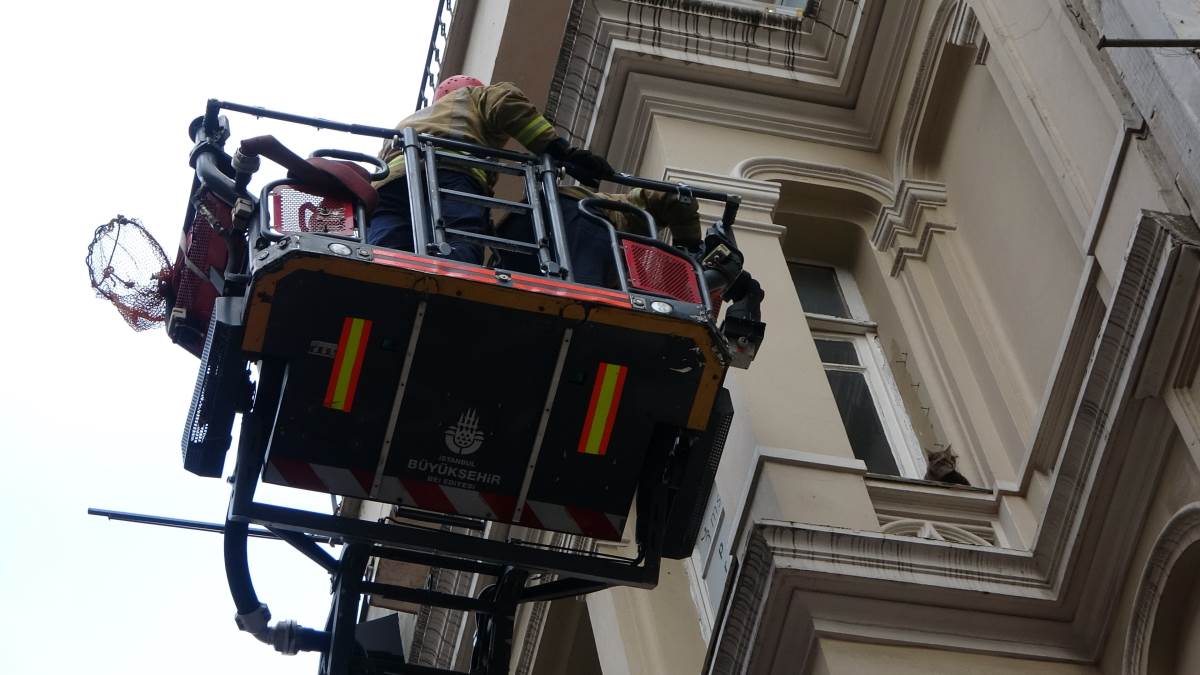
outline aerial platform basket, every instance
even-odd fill
[[[709,237],[709,255],[699,259],[650,237],[618,232],[602,218],[604,209],[632,212],[656,232],[650,215],[621,203],[586,199],[582,210],[607,230],[618,277],[612,288],[575,283],[557,199],[558,166],[551,160],[402,132],[409,174],[414,240],[411,252],[368,244],[366,176],[346,176],[345,160],[373,163],[377,179],[387,168],[372,158],[340,151],[318,151],[318,175],[289,153],[262,153],[290,167],[292,178],[268,184],[256,197],[245,189],[259,161],[249,140],[233,158],[221,149],[229,134],[221,109],[387,138],[396,130],[341,124],[212,100],[206,114],[192,128],[196,174],[176,271],[188,294],[177,293],[169,333],[202,360],[183,444],[185,467],[200,475],[221,476],[234,414],[243,413],[226,538],[227,571],[243,629],[288,648],[322,650],[324,673],[356,672],[364,662],[354,640],[354,606],[362,593],[483,612],[481,674],[503,660],[515,604],[585,593],[612,585],[655,586],[661,557],[685,557],[691,552],[732,416],[728,393],[722,387],[727,369],[751,359],[763,331],[757,315],[715,323],[722,290],[709,280],[740,278],[740,258],[727,227]],[[244,561],[246,525],[263,524],[335,575],[335,606],[325,632],[267,623]],[[495,592],[476,599],[364,581],[366,559],[373,556],[485,573],[498,578]],[[400,520],[382,524],[260,503],[254,498],[258,481],[394,505]],[[464,199],[530,214],[534,241],[509,240],[446,228],[440,217],[441,200]],[[437,185],[437,167],[445,163],[463,163],[521,177],[526,188],[523,202],[457,193]],[[446,241],[460,236],[492,248],[537,255],[542,276],[448,260]],[[564,549],[536,543],[536,536],[495,536],[485,522],[517,526],[512,532],[548,530],[585,538],[633,543],[633,557],[598,554],[591,546]],[[736,216],[737,197],[617,174],[616,181],[725,202],[725,225]],[[317,535],[347,543],[342,559],[336,561],[314,543]],[[540,584],[527,584],[529,573],[553,574]],[[636,498],[638,526],[627,525]],[[248,381],[251,363],[258,363],[256,383]]]

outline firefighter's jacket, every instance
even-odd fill
[[[501,149],[509,138],[513,138],[530,151],[538,155],[558,137],[552,125],[514,84],[503,82],[480,87],[466,87],[450,92],[431,105],[412,114],[397,125],[397,131],[410,126],[418,133]],[[389,177],[373,184],[378,188],[405,175],[403,143],[401,137],[386,141],[379,155],[390,167]],[[497,175],[479,169],[445,162],[442,168],[467,172],[489,188],[495,184]]]
[[[659,228],[670,230],[672,244],[693,247],[701,242],[701,230],[698,213],[698,204],[694,198],[685,200],[676,192],[665,192],[636,188],[625,194],[611,194],[599,193],[581,186],[560,187],[559,193],[569,198],[582,199],[593,197],[627,203],[648,212],[655,220]],[[619,212],[612,211],[606,214],[617,230],[635,234],[648,235],[638,218]]]

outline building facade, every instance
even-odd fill
[[[1098,37],[1195,37],[1200,7],[1194,0],[728,0],[457,0],[444,9],[429,77],[465,72],[486,81],[518,82],[572,142],[604,155],[621,171],[741,194],[743,205],[736,230],[750,267],[766,288],[767,339],[753,368],[730,377],[737,411],[696,551],[688,560],[665,561],[660,585],[651,591],[622,588],[522,608],[512,662],[513,673],[652,674],[830,673],[1198,673],[1200,668],[1200,233],[1200,62],[1188,49],[1096,49]],[[407,654],[417,663],[466,670],[472,619],[464,613],[381,603],[371,612],[402,612]],[[378,575],[414,575],[436,588],[470,590],[478,578],[381,564]]]

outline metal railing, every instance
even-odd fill
[[[433,94],[439,82],[441,74],[441,66],[447,41],[448,30],[453,18],[455,0],[439,0],[433,25],[416,106],[417,111],[432,103]]]

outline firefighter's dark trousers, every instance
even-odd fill
[[[370,219],[368,230],[368,243],[409,251],[413,251],[413,237],[407,178],[401,178],[385,185],[379,189],[380,202]],[[487,208],[451,199],[443,195],[440,202],[443,219],[446,227],[479,234],[485,233],[489,224]],[[483,187],[469,175],[457,171],[439,170],[438,175],[439,187],[474,194],[486,195]],[[457,261],[480,264],[483,258],[481,246],[450,235],[446,239],[452,250],[448,257]]]
[[[574,280],[579,283],[601,286],[611,283],[615,280],[615,264],[609,235],[606,229],[582,214],[578,207],[579,200],[560,196],[566,240]],[[534,237],[532,224],[527,214],[513,213],[502,222],[498,229],[498,235],[505,238],[533,243]],[[536,256],[505,251],[501,254],[502,260],[499,266],[514,271],[540,275],[539,265]]]

